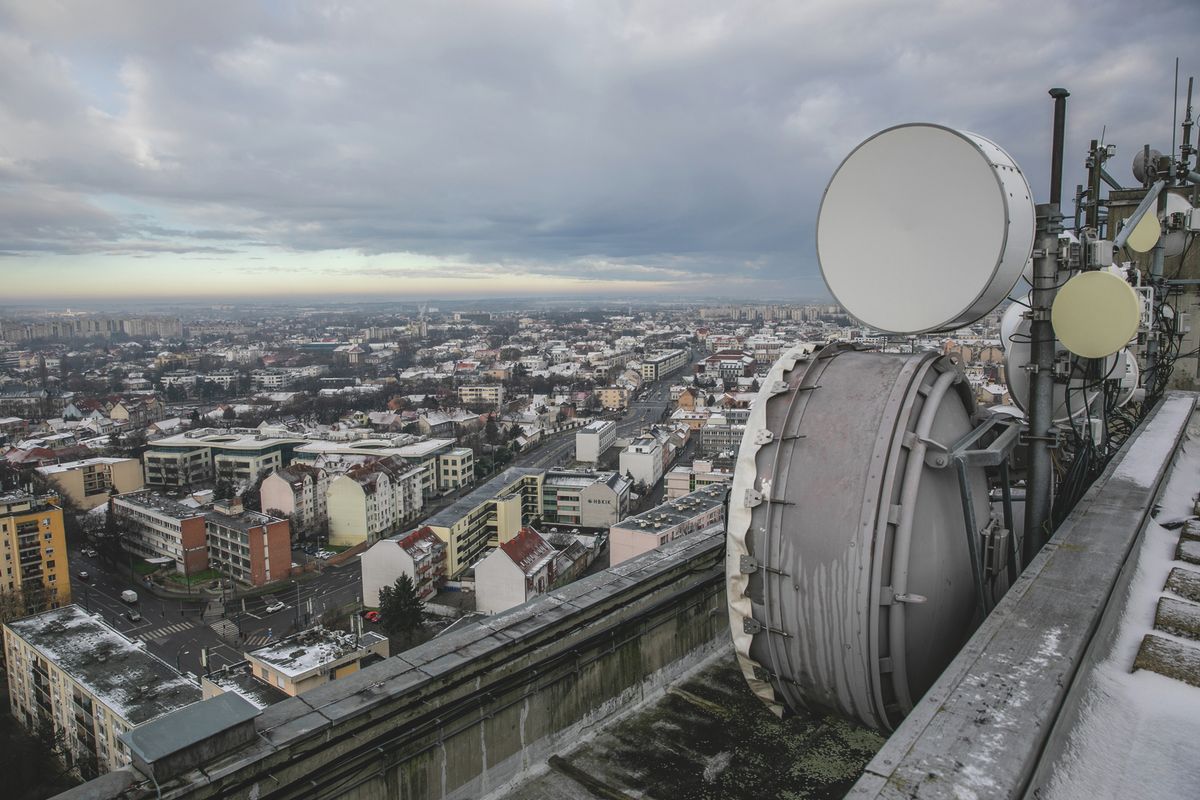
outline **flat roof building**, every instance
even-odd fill
[[[322,628],[314,628],[283,638],[276,643],[245,653],[255,676],[291,696],[352,674],[362,667],[389,656],[388,638],[370,631],[360,636]]]
[[[533,518],[542,515],[541,485],[544,471],[540,469],[511,467],[425,521],[426,525],[447,545],[447,569],[450,577],[455,577],[485,554],[488,549],[512,538]]]
[[[54,485],[57,491],[80,509],[87,510],[101,506],[107,501],[110,492],[122,493],[140,490],[144,485],[142,464],[138,459],[98,457],[39,467],[36,471]]]
[[[166,663],[145,651],[143,643],[132,641],[98,618],[73,604],[3,624],[12,716],[32,733],[43,723],[49,723],[63,739],[71,768],[87,779],[132,763],[127,747],[117,739],[119,733],[201,700],[201,690]]]
[[[712,484],[685,496],[668,502],[612,526],[609,531],[610,566],[614,566],[637,555],[648,552],[677,538],[711,526],[724,520],[724,504],[727,488],[722,484]]]

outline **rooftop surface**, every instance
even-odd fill
[[[234,693],[238,695],[260,709],[281,701],[287,699],[288,695],[280,689],[254,677],[247,672],[242,670],[219,671],[206,676],[207,680],[219,687],[224,691]]]
[[[659,530],[675,526],[695,517],[713,508],[724,504],[727,487],[723,482],[708,485],[693,492],[621,521],[615,528],[637,531],[644,530]]]
[[[133,459],[106,457],[94,457],[75,461],[40,467],[36,468],[37,472],[44,475],[55,474],[83,468],[90,466],[106,464],[113,464],[133,461]]]
[[[201,700],[201,690],[167,665],[106,624],[75,605],[68,606],[7,623],[8,627],[62,670],[71,676],[100,702],[131,724],[137,725]]]
[[[150,490],[140,490],[138,491],[116,495],[114,499],[121,502],[155,511],[178,520],[204,516],[203,512]]]
[[[171,718],[152,722],[126,732],[122,737],[132,751],[144,761],[150,763],[253,718],[260,713],[260,709],[238,694],[226,693],[192,705]]]
[[[277,671],[294,678],[355,653],[366,653],[366,649],[381,638],[377,634],[368,633],[357,639],[354,635],[317,627],[285,638],[276,643],[248,652],[247,656],[267,664]]]
[[[573,749],[550,758],[547,771],[502,793],[489,796],[493,800],[575,800],[582,797],[643,798],[650,800],[732,800],[841,798],[885,740],[874,732],[833,717],[795,716],[780,721],[750,692],[730,651],[702,666],[687,679],[676,683],[656,702],[604,728],[598,735]]]
[[[589,423],[578,431],[580,432],[591,432],[596,433],[601,432],[610,427],[615,427],[615,422],[608,420],[596,420]]]
[[[511,467],[480,486],[469,494],[460,498],[444,509],[425,521],[425,525],[437,527],[449,527],[479,505],[500,495],[506,487],[524,477],[542,474],[545,470],[523,467]]]

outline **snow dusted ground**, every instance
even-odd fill
[[[1114,594],[1109,613],[1119,613],[1114,626],[1102,621],[1100,638],[1111,628],[1093,669],[1081,671],[1079,701],[1072,707],[1070,700],[1059,725],[1071,721],[1065,744],[1034,780],[1038,800],[1130,800],[1134,798],[1200,798],[1200,689],[1147,670],[1130,672],[1142,638],[1152,630],[1159,597],[1171,594],[1163,588],[1171,568],[1190,566],[1174,559],[1180,531],[1168,530],[1151,520],[1135,548],[1135,568],[1123,597]],[[1200,418],[1194,415],[1160,500],[1159,521],[1177,520],[1194,513],[1194,503],[1200,484]],[[1120,466],[1121,477],[1137,479],[1140,465],[1128,460]],[[1158,635],[1196,646],[1195,642],[1155,630]]]

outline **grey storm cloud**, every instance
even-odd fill
[[[1102,132],[1129,155],[1145,141],[1169,148],[1174,55],[1193,55],[1200,5],[1186,0],[1129,5],[1112,2],[893,2],[889,0],[615,3],[490,2],[314,3],[10,2],[0,2],[0,246],[4,253],[223,253],[264,246],[304,252],[349,249],[367,254],[412,253],[461,262],[464,274],[485,275],[509,265],[536,274],[676,281],[749,281],[804,293],[819,292],[812,231],[822,189],[842,157],[866,135],[902,121],[927,120],[978,131],[1003,144],[1024,167],[1039,197],[1045,194],[1050,111],[1047,87],[1070,87],[1069,181],[1078,173],[1085,143]]]

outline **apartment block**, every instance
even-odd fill
[[[363,601],[366,606],[379,607],[379,589],[392,586],[401,575],[408,575],[412,581],[418,597],[424,600],[434,596],[447,577],[446,545],[427,525],[419,529],[380,540],[360,557],[362,575]]]
[[[612,526],[609,531],[610,566],[614,566],[637,555],[648,552],[677,538],[711,526],[724,521],[724,504],[726,487],[714,484],[680,498],[675,499]]]
[[[289,521],[261,513],[242,510],[238,502],[214,504],[213,510],[206,512],[204,518],[207,551],[209,563],[212,567],[240,582],[255,586],[260,586],[290,577],[291,559],[291,538]]]
[[[110,492],[121,493],[136,491],[144,487],[142,463],[136,459],[98,457],[36,468],[37,472],[49,481],[62,496],[81,509],[90,510],[106,503]]]
[[[134,727],[201,700],[201,690],[166,663],[146,651],[143,644],[131,640],[74,604],[3,624],[3,631],[12,717],[34,735],[43,723],[49,723],[64,742],[69,767],[86,779],[131,764],[129,750],[117,737]]]
[[[268,476],[260,486],[261,508],[268,512],[277,512],[291,520],[297,533],[303,533],[316,529],[328,519],[327,502],[328,478],[326,471],[308,464],[297,462]]]
[[[541,490],[543,471],[539,469],[512,467],[428,519],[425,524],[447,545],[447,569],[449,577],[454,578],[485,555],[487,551],[512,538],[532,519],[542,515]]]
[[[656,381],[669,374],[685,366],[688,362],[688,353],[684,350],[677,349],[648,354],[641,360],[641,373],[644,381]]]
[[[352,546],[365,542],[373,542],[415,518],[424,506],[422,487],[423,468],[414,467],[394,456],[355,466],[330,481],[327,496],[327,505],[329,520],[330,544]]]
[[[3,572],[0,576],[0,588],[9,593],[20,592],[29,611],[59,607],[71,601],[70,575],[63,514],[58,497],[53,495],[38,496],[20,491],[0,493],[0,549],[3,553]]]
[[[623,410],[628,409],[631,392],[627,387],[608,386],[597,388],[593,391],[602,408],[606,410]]]
[[[475,478],[474,456],[473,451],[468,448],[457,447],[442,453],[437,457],[438,479],[439,490],[443,493],[453,491],[472,484]]]
[[[458,394],[460,402],[467,405],[479,404],[492,406],[497,408],[503,405],[505,396],[504,386],[500,384],[488,385],[465,385],[459,387]]]

